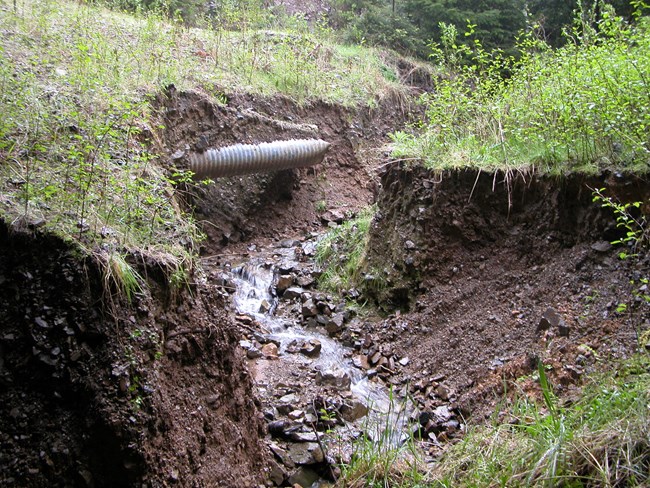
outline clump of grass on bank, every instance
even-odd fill
[[[650,22],[648,18],[639,18],[636,25],[628,25],[604,3],[599,21],[593,25],[584,19],[594,18],[597,1],[591,10],[585,8],[573,33],[575,42],[554,51],[543,42],[528,36],[520,39],[521,59],[506,58],[499,51],[487,53],[477,41],[472,49],[455,44],[456,31],[452,26],[443,26],[443,46],[433,52],[452,70],[450,76],[439,82],[434,93],[424,96],[422,100],[426,107],[426,120],[412,132],[399,132],[394,135],[395,156],[419,159],[432,168],[476,167],[487,170],[531,168],[543,173],[562,173],[568,171],[596,172],[605,169],[647,172],[650,166]],[[463,65],[461,60],[471,58],[471,64]]]
[[[358,216],[329,231],[319,242],[316,252],[316,262],[323,270],[319,280],[319,287],[325,290],[338,293],[358,285],[362,278],[362,264],[365,257],[369,236],[370,225],[375,212],[375,207],[371,206],[361,211]]]
[[[451,446],[428,471],[420,463],[406,462],[400,454],[406,447],[391,447],[387,450],[364,439],[359,440],[356,457],[350,465],[345,467],[339,486],[362,487],[496,487],[582,487],[605,486],[646,487],[650,481],[650,358],[647,353],[640,353],[607,372],[589,378],[580,399],[573,404],[562,406],[554,395],[542,364],[537,374],[543,399],[530,398],[523,393],[502,412],[505,423],[469,427],[467,435],[457,444]]]
[[[457,445],[450,449],[432,473],[442,486],[574,486],[616,486],[643,487],[650,481],[650,360],[646,353],[625,362],[620,367],[593,379],[585,388],[581,400],[569,407],[559,406],[548,385],[541,384],[546,399],[543,406],[525,397],[519,399],[508,411],[511,421],[505,424],[475,428]]]

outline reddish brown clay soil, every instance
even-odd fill
[[[17,232],[3,222],[0,227],[0,474],[0,486],[97,486],[257,486],[268,481],[268,451],[260,442],[266,431],[246,363],[238,346],[240,334],[227,312],[223,294],[198,276],[193,289],[171,297],[158,263],[152,258],[132,256],[132,262],[147,279],[152,291],[137,296],[134,304],[117,303],[109,310],[97,266],[56,238],[33,231]],[[356,112],[324,104],[299,107],[285,99],[259,100],[249,96],[230,100],[227,106],[214,105],[202,94],[179,93],[171,86],[154,104],[165,129],[159,134],[148,133],[165,159],[165,168],[184,167],[189,152],[234,143],[252,143],[282,139],[318,137],[328,140],[333,146],[324,164],[315,169],[221,180],[208,188],[189,186],[183,197],[189,209],[194,207],[208,237],[204,251],[207,255],[245,243],[253,237],[268,241],[303,234],[324,224],[319,215],[325,210],[338,210],[350,216],[372,199],[372,182],[367,169],[369,161],[376,161],[385,135],[399,113],[386,116],[381,110]],[[373,139],[374,146],[362,142]]]
[[[551,377],[559,394],[570,395],[587,372],[636,350],[636,332],[648,328],[648,306],[633,297],[648,273],[648,257],[621,262],[608,242],[618,234],[612,214],[593,205],[589,186],[607,187],[624,200],[648,200],[648,183],[622,178],[511,179],[504,187],[504,175],[440,174],[391,164],[383,152],[387,132],[404,118],[388,109],[355,112],[323,103],[300,107],[284,99],[231,98],[226,106],[213,105],[203,94],[178,92],[171,86],[154,104],[163,128],[154,138],[167,168],[186,166],[188,153],[234,143],[254,143],[282,139],[320,137],[333,144],[324,164],[314,169],[224,179],[207,188],[188,186],[185,198],[207,233],[204,255],[239,253],[247,246],[325,231],[327,210],[350,216],[376,198],[378,207],[368,251],[365,293],[385,314],[360,324],[361,342],[386,357],[409,358],[391,374],[379,375],[388,383],[408,387],[424,413],[444,404],[457,413],[478,418],[491,412],[507,380],[532,390],[531,374],[539,359],[551,366]],[[237,344],[243,335],[225,311],[225,298],[204,281],[178,296],[169,296],[157,264],[140,258],[133,261],[148,278],[153,291],[111,311],[102,306],[102,281],[95,266],[55,238],[29,233],[13,233],[2,223],[0,239],[0,486],[256,486],[268,480],[268,454],[260,439],[266,434],[249,372]],[[615,311],[619,303],[629,304],[625,314]],[[379,180],[372,168],[386,165]]]
[[[407,169],[395,164],[382,175],[377,214],[372,226],[368,268],[368,292],[392,315],[367,330],[388,351],[411,358],[409,364],[393,382],[407,383],[425,411],[447,403],[468,417],[491,413],[509,379],[527,385],[540,360],[547,364],[558,395],[568,395],[586,373],[633,353],[639,347],[637,334],[650,326],[650,308],[643,299],[636,297],[650,271],[648,255],[622,261],[609,242],[621,236],[611,211],[592,202],[591,188],[607,187],[608,194],[624,201],[648,201],[648,183],[640,179],[609,175],[598,178],[571,176],[560,179],[515,176],[478,174],[474,171],[438,174],[419,168]],[[620,302],[628,306],[622,314],[615,310]]]
[[[118,304],[115,310],[105,310],[101,279],[93,262],[79,257],[69,246],[52,237],[10,232],[5,224],[0,224],[0,439],[0,486],[13,487],[254,486],[263,481],[266,453],[259,442],[264,428],[258,417],[250,377],[238,349],[231,319],[224,314],[222,298],[207,286],[170,298],[156,280],[160,274],[154,263],[139,270],[147,274],[155,296],[138,295],[133,305]]]
[[[253,144],[278,140],[320,138],[330,143],[331,147],[323,163],[313,168],[220,179],[208,187],[191,189],[190,202],[196,209],[196,218],[206,224],[202,227],[208,236],[205,253],[214,253],[225,246],[262,238],[277,240],[296,237],[321,225],[320,215],[330,209],[349,215],[371,202],[373,191],[372,167],[378,165],[384,156],[388,133],[406,118],[406,114],[391,107],[390,101],[378,109],[354,111],[320,102],[300,107],[286,98],[263,99],[250,96],[233,97],[225,107],[212,104],[205,95],[191,92],[179,92],[171,86],[156,102],[161,122],[164,126],[161,152],[168,155],[168,165],[183,168],[190,153],[237,143]]]

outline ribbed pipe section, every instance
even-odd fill
[[[310,166],[320,163],[331,144],[319,139],[307,139],[299,140],[278,141],[253,145],[239,144],[218,149],[210,149],[200,154],[196,153],[190,155],[190,169],[194,174],[194,179],[214,178],[273,171]]]

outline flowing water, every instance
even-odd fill
[[[317,328],[300,326],[299,317],[278,317],[275,313],[278,307],[278,299],[273,291],[280,263],[292,262],[294,249],[276,248],[272,254],[252,257],[247,262],[232,269],[232,276],[236,289],[232,299],[238,312],[254,317],[262,328],[261,333],[266,340],[279,344],[279,359],[286,355],[287,348],[297,342],[319,341],[321,345],[321,353],[311,361],[314,369],[343,371],[351,380],[350,390],[356,398],[369,408],[369,413],[363,422],[366,433],[374,440],[380,440],[395,445],[404,441],[406,436],[403,432],[406,416],[402,405],[392,398],[388,390],[381,382],[369,380],[364,371],[353,366],[351,359],[352,351]]]

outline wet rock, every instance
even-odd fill
[[[317,325],[324,327],[326,326],[329,320],[330,319],[326,316],[321,314],[316,315],[316,319]]]
[[[300,353],[301,353],[309,357],[317,357],[320,353],[322,349],[322,345],[320,341],[316,339],[311,339],[305,342],[300,349]]]
[[[286,478],[287,478],[288,474],[278,463],[273,460],[270,460],[268,468],[269,468],[269,478],[272,483],[277,486],[281,486]]]
[[[263,356],[269,359],[277,359],[278,357],[278,347],[276,344],[272,343],[267,343],[269,344],[266,344],[261,348],[261,352]]]
[[[291,461],[297,465],[304,465],[315,464],[317,461],[313,454],[315,450],[320,450],[318,444],[309,442],[310,443],[299,443],[291,444],[288,448],[288,456]],[[322,453],[318,453],[317,456],[322,458]]]
[[[294,468],[296,466],[293,462],[289,457],[287,451],[276,444],[272,442],[268,445],[275,458],[281,463],[286,466],[290,468]]]
[[[281,275],[278,279],[276,286],[276,291],[277,289],[278,294],[281,294],[291,287],[293,283],[293,276],[289,275]]]
[[[306,256],[312,256],[315,254],[317,246],[315,242],[311,241],[307,242],[302,245],[303,254]]]
[[[235,320],[245,325],[252,325],[253,323],[253,318],[248,315],[244,314],[239,314],[235,316]]]
[[[309,443],[313,443],[318,442],[319,437],[318,437],[317,433],[313,432],[295,432],[291,433],[291,439],[296,442]]]
[[[289,421],[282,419],[280,420],[273,421],[268,424],[268,430],[271,435],[275,437],[285,436],[288,426],[289,428]]]
[[[332,336],[341,331],[343,327],[345,316],[343,312],[338,312],[331,316],[328,321],[325,327],[329,335]]]
[[[262,351],[258,348],[254,346],[250,347],[252,348],[247,349],[246,354],[247,358],[250,359],[256,359],[262,357],[263,355]]]
[[[369,353],[368,359],[369,363],[373,365],[377,365],[383,357],[382,353],[380,351],[376,351],[371,356]]]
[[[353,357],[352,361],[354,366],[360,369],[366,370],[370,369],[370,365],[366,356],[364,355],[358,355]]]
[[[261,313],[265,314],[269,312],[271,308],[271,304],[265,299],[260,303],[259,313]]]
[[[313,317],[317,316],[318,312],[317,306],[311,298],[303,303],[301,313],[302,311],[302,316],[305,318]]]
[[[282,396],[279,400],[279,404],[284,405],[293,406],[298,403],[299,400],[297,395],[293,393],[292,393]]]
[[[292,300],[301,296],[305,291],[304,289],[297,287],[290,287],[285,290],[283,294],[283,298],[288,300]]]
[[[351,379],[348,373],[339,368],[334,367],[324,370],[318,370],[316,376],[316,380],[318,384],[332,386],[341,389],[348,389],[351,383]]]
[[[313,285],[315,281],[313,277],[309,275],[304,275],[306,276],[301,276],[297,278],[296,283],[301,287],[309,287]]]
[[[297,485],[304,488],[309,488],[319,479],[319,475],[314,471],[301,465],[296,471],[294,471],[288,479],[288,482],[292,485]]]
[[[288,415],[289,419],[294,420],[298,420],[304,417],[305,412],[301,410],[296,409],[289,412]]]
[[[368,406],[361,401],[357,399],[352,399],[354,400],[349,400],[342,404],[340,408],[341,415],[343,419],[349,422],[352,422],[365,416],[368,414]]]

